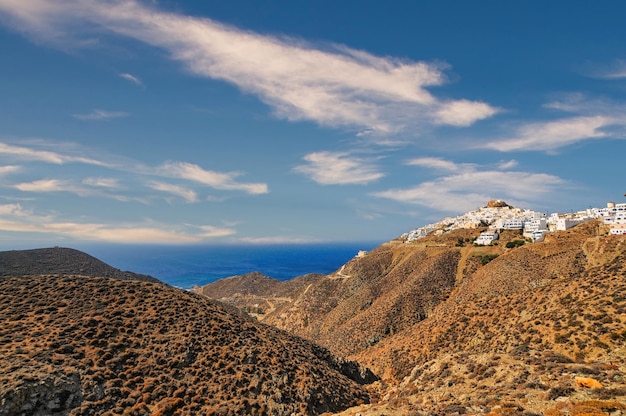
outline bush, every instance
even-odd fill
[[[496,254],[486,254],[484,255],[478,255],[476,256],[479,260],[482,266],[486,265],[494,259],[498,257],[498,255]]]
[[[525,244],[525,242],[526,241],[517,239],[518,240],[515,240],[507,242],[505,247],[508,248],[513,248],[521,246]]]

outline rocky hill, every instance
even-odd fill
[[[70,248],[54,247],[38,249],[4,251],[0,253],[0,276],[17,276],[51,274],[68,274],[97,277],[107,277],[119,279],[126,279],[159,282],[155,277],[119,270],[83,252]]]
[[[474,247],[471,242],[483,229],[461,230],[408,243],[392,240],[360,258],[355,258],[335,273],[294,287],[287,297],[283,291],[281,306],[257,314],[262,321],[316,341],[338,354],[348,356],[371,368],[384,379],[377,385],[378,403],[345,411],[344,415],[443,414],[543,414],[547,415],[626,414],[626,238],[619,236],[598,236],[599,224],[593,221],[567,231],[552,233],[541,243],[523,244],[523,238],[515,231],[504,232],[496,246]],[[273,303],[271,296],[259,295],[249,288],[246,296],[258,296],[255,304]],[[246,284],[241,280],[238,291]]]
[[[161,284],[131,280],[52,274],[0,278],[0,415],[255,415],[318,414],[337,411],[369,402],[369,395],[362,384],[373,381],[375,377],[355,364],[335,358],[328,350],[277,329],[264,325],[201,296]]]

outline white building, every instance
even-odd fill
[[[534,233],[535,231],[546,230],[548,229],[547,224],[547,219],[545,218],[540,218],[538,219],[533,219],[529,221],[524,222],[524,232],[527,233]]]
[[[547,230],[537,230],[539,231],[534,231],[530,236],[533,242],[540,242],[544,240],[549,231]]]
[[[611,228],[610,230],[610,234],[613,235],[626,235],[626,224],[614,224]]]
[[[497,229],[523,229],[524,227],[524,223],[522,219],[518,218],[512,218],[508,219],[499,219],[494,222],[494,227]]]
[[[479,236],[474,242],[475,244],[480,245],[490,245],[491,243],[499,238],[499,234],[496,232],[482,232]]]
[[[594,218],[588,217],[572,217],[568,218],[559,218],[556,224],[556,230],[561,231],[566,230],[580,224],[593,219]]]

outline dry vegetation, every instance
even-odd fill
[[[74,249],[58,247],[48,248],[25,250],[16,250],[0,252],[0,276],[18,276],[52,274],[72,274],[96,277],[107,277],[119,279],[126,279],[159,282],[155,277],[119,270],[83,252]]]
[[[292,301],[260,318],[264,321],[317,341],[337,353],[347,355],[374,370],[383,380],[370,387],[377,404],[346,410],[343,415],[446,414],[532,415],[626,415],[626,238],[619,236],[598,236],[598,224],[594,222],[552,234],[544,242],[506,249],[506,242],[520,239],[518,232],[507,232],[495,247],[475,247],[470,242],[481,230],[464,230],[405,244],[396,241],[383,245],[363,258],[353,260],[338,272],[313,282],[305,289],[291,295]]]
[[[206,298],[160,284],[136,281],[77,276],[0,277],[0,415],[154,415],[317,414],[337,411],[370,401],[362,385],[370,375],[354,364],[336,359],[326,350],[308,342],[230,311]]]

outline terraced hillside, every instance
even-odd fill
[[[475,247],[469,243],[481,230],[463,230],[410,243],[392,242],[383,245],[362,258],[353,260],[336,272],[292,295],[293,302],[260,317],[263,321],[316,340],[333,351],[348,355],[382,376],[383,382],[378,385],[379,403],[345,411],[344,415],[417,414],[544,414],[553,416],[571,414],[626,414],[626,238],[619,236],[599,236],[599,225],[594,221],[567,231],[552,234],[543,242],[506,249],[506,242],[521,238],[514,232],[508,232],[495,247]]]
[[[352,363],[336,359],[327,350],[279,330],[256,322],[200,296],[161,284],[98,277],[44,275],[40,276],[5,277],[0,279],[0,415],[94,415],[98,414],[153,415],[317,414],[337,411],[370,401],[362,384],[375,378]]]

